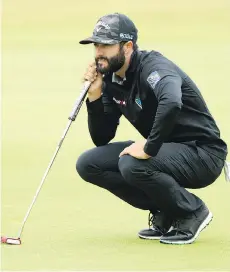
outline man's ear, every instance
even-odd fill
[[[125,53],[125,54],[129,54],[130,52],[133,48],[133,42],[131,41],[129,41],[125,43],[125,51],[124,49]]]

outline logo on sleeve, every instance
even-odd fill
[[[153,89],[155,89],[156,84],[160,81],[161,78],[157,71],[152,72],[149,76],[148,75],[147,81],[150,85],[152,88]]]

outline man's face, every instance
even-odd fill
[[[119,44],[112,45],[100,44],[94,43],[95,49],[95,60],[98,72],[102,74],[106,74],[110,72],[116,72],[124,65],[125,61],[125,55],[123,47]]]

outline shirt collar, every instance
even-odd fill
[[[120,84],[118,85],[123,85],[124,81],[126,81],[126,76],[123,78],[122,78],[114,73],[112,75],[112,82],[115,83]]]
[[[126,72],[126,74],[132,73],[136,70],[140,54],[140,51],[136,50],[137,51],[133,51],[133,52],[130,59],[130,63],[128,68]]]

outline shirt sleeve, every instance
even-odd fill
[[[156,156],[163,143],[168,137],[172,131],[181,109],[182,105],[182,93],[181,89],[182,81],[181,77],[175,73],[171,73],[167,71],[160,71],[154,71],[148,74],[145,87],[149,89],[149,91],[153,92],[158,102],[155,118],[151,131],[147,139],[147,141],[144,147],[144,151],[151,156]]]
[[[97,100],[90,102],[87,98],[86,102],[88,114],[88,126],[89,130],[92,140],[96,146],[104,145],[110,142],[114,137],[116,133],[117,127],[119,123],[119,119],[121,115],[121,113],[113,101],[106,92],[104,89],[102,96]]]

